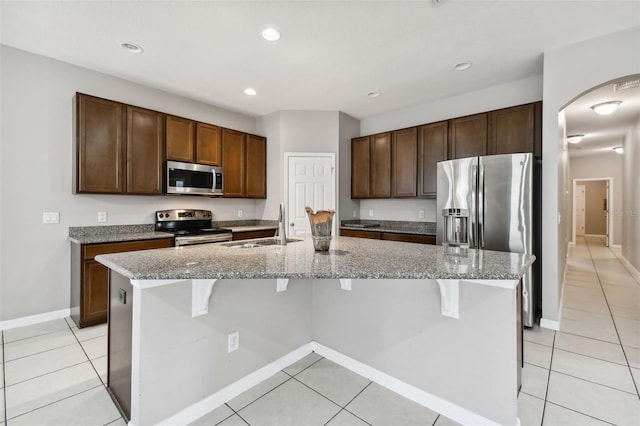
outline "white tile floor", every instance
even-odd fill
[[[589,238],[588,243],[583,238],[570,250],[565,288],[562,326],[559,332],[537,328],[525,331],[525,366],[523,370],[523,385],[518,401],[520,418],[523,426],[607,425],[640,426],[640,286],[600,239]],[[124,421],[105,390],[106,370],[106,325],[78,330],[69,318],[2,332],[0,383],[0,426],[31,425],[123,425]],[[248,425],[293,425],[366,426],[451,425],[455,423],[315,354],[311,354],[198,420],[194,425],[244,426]]]

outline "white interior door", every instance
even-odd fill
[[[305,209],[307,205],[315,211],[335,209],[335,156],[328,154],[296,154],[288,156],[288,206],[289,236],[310,234],[310,226]],[[334,217],[333,230],[333,235],[335,235],[336,220]]]
[[[584,236],[585,232],[585,185],[576,185],[575,200],[576,211],[575,214],[576,219],[575,224],[575,232],[576,236]]]

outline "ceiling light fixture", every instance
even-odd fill
[[[371,98],[375,98],[380,96],[381,94],[380,92],[376,91],[371,91],[367,93],[367,96]]]
[[[250,87],[244,90],[244,93],[249,96],[255,96],[257,94],[256,90]]]
[[[459,71],[463,71],[468,69],[472,66],[472,62],[470,61],[464,61],[454,65],[454,70]]]
[[[623,154],[623,148],[622,146],[618,146],[613,148],[614,151],[619,154]]]
[[[576,135],[571,135],[566,137],[567,142],[571,144],[576,144],[580,142],[583,139],[584,135],[582,134],[574,134]]]
[[[266,28],[261,33],[263,38],[269,41],[276,41],[280,38],[280,34],[276,29],[272,28]]]
[[[140,46],[136,44],[127,42],[123,42],[119,44],[121,47],[131,53],[140,54],[144,52],[143,48]]]
[[[622,102],[620,101],[609,101],[611,102],[606,102],[598,104],[591,106],[591,107],[597,114],[602,115],[609,115],[616,111],[619,106]]]

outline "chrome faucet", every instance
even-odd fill
[[[277,241],[279,245],[286,245],[287,241],[286,238],[285,215],[285,210],[284,203],[280,203],[278,220],[279,222],[278,230],[276,235],[277,237]]]

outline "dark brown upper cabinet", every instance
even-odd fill
[[[267,154],[266,147],[266,138],[261,136],[247,135],[246,142],[246,198],[266,198],[267,194],[266,179]]]
[[[535,148],[535,137],[534,133],[535,121],[535,104],[527,104],[519,106],[497,110],[490,113],[491,131],[491,138],[489,146],[489,154],[495,154],[524,153],[533,153]]]
[[[391,133],[387,132],[370,136],[370,150],[371,162],[370,171],[371,175],[370,192],[370,198],[391,198]]]
[[[225,197],[245,197],[246,167],[246,134],[238,131],[227,129],[222,129],[222,156],[224,172],[224,188],[223,192]]]
[[[417,135],[417,128],[413,127],[408,129],[399,130],[392,132],[392,196],[397,198],[404,197],[416,197],[417,193],[417,161],[416,163],[418,138]]]
[[[449,159],[454,159],[487,155],[488,151],[488,112],[474,115],[452,119],[449,124]]]
[[[370,194],[370,149],[369,136],[363,137],[352,139],[351,150],[351,198],[355,199],[364,198],[369,198]]]
[[[75,190],[79,193],[123,193],[125,186],[125,106],[119,103],[78,93],[76,97],[76,185]]]
[[[166,115],[165,123],[166,145],[166,156],[167,160],[180,161],[190,163],[194,162],[195,132],[195,121],[175,116]]]
[[[203,123],[197,123],[196,140],[196,163],[219,166],[222,165],[222,132],[220,127]]]
[[[153,111],[127,105],[127,138],[126,145],[127,161],[126,192],[130,194],[142,194],[149,195],[162,194],[163,190],[162,185],[162,172],[164,148],[163,114]]]
[[[434,198],[437,194],[437,163],[441,161],[447,160],[448,131],[449,123],[446,121],[425,125],[418,127],[418,196]]]

